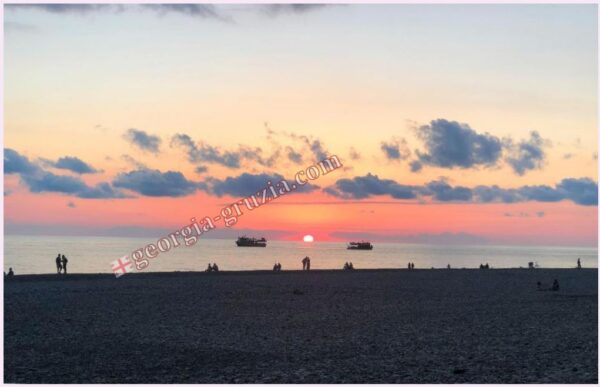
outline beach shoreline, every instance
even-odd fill
[[[19,275],[4,280],[5,336],[5,382],[10,383],[596,383],[598,367],[597,269],[543,269],[388,269],[285,271],[162,272],[132,273],[116,279],[113,274]],[[558,292],[537,292],[537,281],[549,286],[557,278],[562,286]]]

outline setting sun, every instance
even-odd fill
[[[311,235],[306,235],[303,237],[303,241],[306,242],[310,243],[314,241],[314,237]]]

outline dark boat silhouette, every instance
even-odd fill
[[[264,237],[259,239],[243,236],[238,238],[236,242],[236,243],[238,247],[266,247],[267,242],[265,238]]]
[[[347,249],[352,250],[371,250],[373,249],[373,245],[369,242],[362,241],[360,242],[350,242],[347,247]]]

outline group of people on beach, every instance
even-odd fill
[[[343,270],[353,270],[354,268],[353,263],[351,262],[346,262],[344,265]]]
[[[281,263],[277,262],[278,263],[275,263],[273,267],[273,271],[281,271],[282,266]]]
[[[480,264],[480,265],[479,269],[489,269],[490,267],[488,263],[487,262],[484,266],[484,264]]]
[[[59,253],[55,260],[56,264],[57,272],[57,274],[67,274],[67,267],[68,259],[63,254],[62,257],[60,253]]]
[[[414,270],[415,266],[414,267],[414,263],[410,262],[408,264],[408,270]]]
[[[560,287],[557,279],[554,279],[552,286],[549,288],[544,287],[542,283],[539,280],[537,283],[537,287],[538,291],[558,291]]]
[[[206,272],[218,272],[219,270],[219,268],[217,264],[215,263],[212,264],[212,266],[210,262],[207,267]]]

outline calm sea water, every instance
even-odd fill
[[[283,269],[301,269],[301,259],[307,255],[311,257],[311,269],[339,269],[347,261],[352,261],[356,268],[405,268],[409,261],[414,262],[417,268],[442,268],[449,264],[454,268],[473,268],[487,262],[494,268],[525,267],[529,261],[537,262],[540,267],[566,268],[575,266],[579,257],[584,267],[597,267],[598,257],[597,248],[511,246],[453,246],[377,243],[372,251],[347,251],[344,243],[324,242],[307,243],[282,241],[269,241],[267,248],[241,248],[236,246],[234,240],[214,239],[201,239],[194,247],[178,247],[153,259],[146,271],[203,271],[210,262],[217,262],[221,270],[270,270],[276,261],[282,262]],[[111,273],[110,262],[157,240],[149,238],[89,237],[63,237],[13,236],[9,235],[5,237],[4,270],[12,267],[17,274],[55,273],[55,258],[58,253],[65,254],[69,260],[69,273]]]

